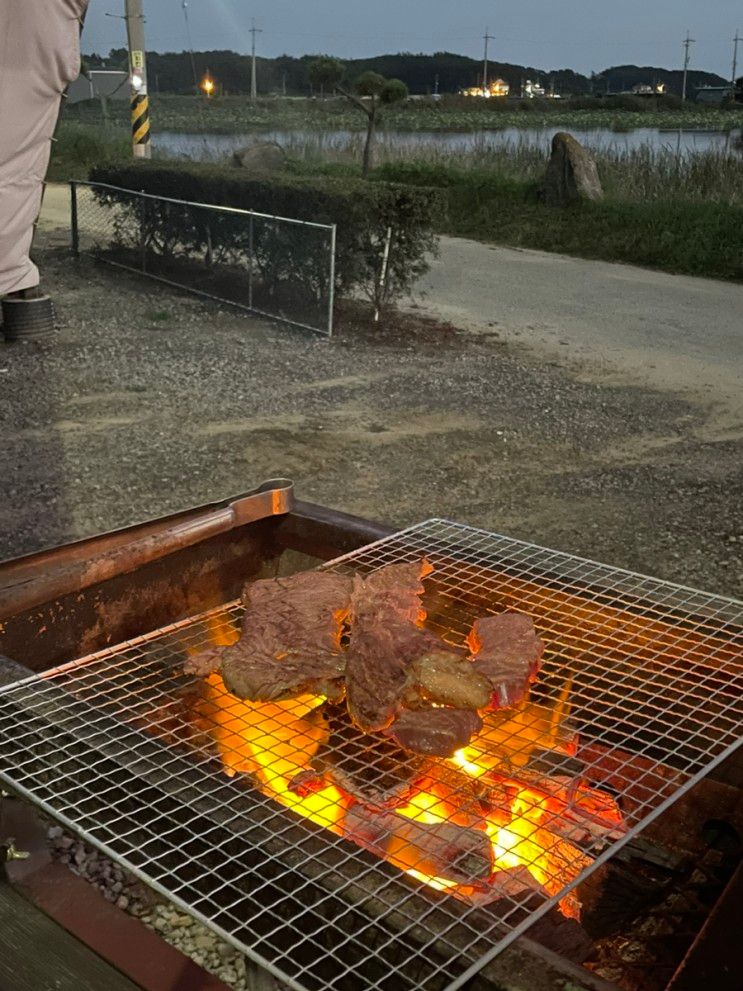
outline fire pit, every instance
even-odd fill
[[[32,801],[297,991],[325,988],[458,989],[478,979],[485,988],[501,953],[534,926],[541,941],[576,959],[584,959],[593,938],[607,930],[605,899],[618,853],[652,834],[652,824],[712,772],[728,764],[739,744],[743,705],[742,604],[446,521],[432,520],[361,547],[320,566],[331,571],[367,575],[388,564],[428,559],[434,570],[424,579],[426,626],[452,645],[463,644],[476,617],[513,610],[529,614],[546,646],[542,671],[522,703],[487,716],[483,730],[449,759],[406,754],[381,734],[362,734],[341,709],[313,696],[276,703],[244,703],[227,692],[218,673],[203,680],[183,675],[184,663],[207,647],[235,643],[243,607],[236,597],[200,612],[181,604],[181,617],[35,674],[0,691],[0,779],[8,789]],[[251,576],[296,572],[310,562],[285,553],[268,559]]]

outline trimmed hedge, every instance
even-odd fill
[[[409,185],[320,176],[304,177],[285,175],[258,177],[246,175],[233,167],[183,163],[141,162],[92,168],[90,181],[197,203],[236,207],[270,215],[337,225],[335,288],[340,295],[365,295],[378,309],[409,292],[415,282],[428,270],[428,256],[436,251],[437,239],[433,227],[439,223],[445,199],[439,190]],[[210,258],[247,258],[246,225],[243,218],[205,212],[174,210],[147,200],[146,221],[147,249],[165,256],[176,248],[204,246],[207,218]],[[317,238],[307,238],[286,225],[257,224],[253,252],[264,283],[272,293],[280,285],[308,286],[315,293],[321,293],[327,280],[327,254],[318,250]],[[96,196],[103,205],[117,204],[120,228],[125,224],[120,211],[134,200],[101,189]],[[388,230],[392,229],[385,283],[381,284]]]

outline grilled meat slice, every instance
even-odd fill
[[[347,703],[350,715],[356,725],[367,732],[382,730],[390,724],[402,702],[406,688],[409,664],[425,654],[442,648],[441,641],[431,633],[420,628],[425,616],[420,597],[423,591],[421,579],[430,567],[425,560],[410,564],[389,566],[365,578],[354,576],[350,616],[352,635],[346,666]]]
[[[456,709],[482,710],[488,706],[492,692],[489,681],[475,669],[471,662],[443,643],[440,648],[416,659],[409,665],[405,703],[411,708],[419,708],[421,704],[450,706]]]
[[[288,655],[278,662],[275,658],[254,656],[249,642],[241,641],[236,645],[224,650],[221,672],[228,691],[240,699],[258,702],[276,702],[296,698],[303,695],[325,696],[331,702],[340,702],[344,694],[343,676],[345,659],[341,654],[313,657],[300,653]]]
[[[412,711],[408,709],[402,710],[387,732],[403,749],[430,756],[441,757],[451,757],[455,752],[468,744],[473,736],[481,730],[483,723],[479,715],[471,710],[444,708],[431,708],[423,710]]]
[[[317,571],[300,573],[291,577],[257,581],[245,587],[243,598],[246,606],[240,642],[219,652],[221,672],[227,689],[239,698],[254,701],[276,701],[306,694],[324,695],[336,700],[342,697],[345,660],[340,644],[343,625],[349,610],[351,581],[349,577],[333,573]],[[188,664],[196,670],[199,658],[195,656]],[[214,663],[213,656],[205,659],[205,668]]]
[[[473,658],[473,668],[488,680],[492,689],[491,708],[503,708],[515,705],[524,698],[529,686],[536,678],[540,668],[544,645],[536,632],[531,617],[517,612],[506,612],[498,615],[477,619],[467,639]]]
[[[224,648],[220,647],[214,647],[203,651],[190,657],[184,662],[183,669],[185,674],[189,674],[204,678],[220,670],[222,661],[222,655]]]

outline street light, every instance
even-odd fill
[[[202,80],[200,87],[207,97],[207,98],[211,98],[214,92],[215,86],[214,80],[207,74]]]

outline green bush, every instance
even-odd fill
[[[356,179],[288,175],[253,177],[231,167],[185,163],[146,162],[92,168],[91,181],[191,202],[234,207],[269,215],[337,225],[335,288],[342,295],[364,295],[379,309],[408,292],[428,267],[428,256],[437,249],[433,222],[441,213],[443,199],[437,189],[384,182],[367,183]],[[145,236],[147,249],[164,256],[178,248],[196,251],[207,242],[212,259],[244,260],[248,257],[247,228],[244,217],[197,210],[180,210],[169,205],[146,200]],[[317,250],[317,240],[300,236],[288,225],[261,223],[255,225],[254,255],[267,291],[274,292],[283,287],[306,285],[314,292],[323,292],[327,273],[327,255]],[[98,190],[98,200],[105,205],[117,204],[117,223],[122,230],[128,213],[135,208],[133,198],[107,190]],[[382,279],[389,230],[391,234],[386,269],[386,279]]]

